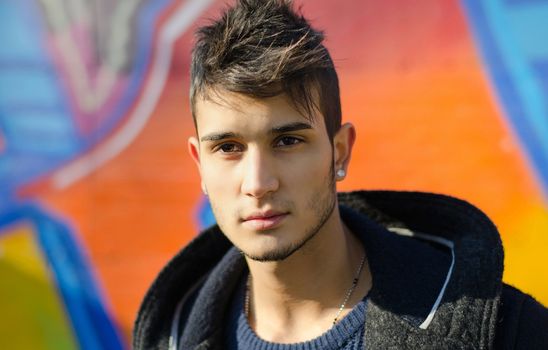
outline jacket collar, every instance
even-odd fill
[[[363,191],[340,195],[340,202],[365,214],[361,220],[374,220],[375,229],[370,228],[363,237],[373,276],[373,285],[366,324],[366,338],[370,348],[488,348],[493,341],[502,283],[503,253],[499,235],[493,223],[478,209],[466,202],[447,196],[414,192]],[[426,234],[452,242],[454,253],[454,269],[432,321],[426,330],[417,327],[413,321],[421,320],[426,316],[443,284],[450,256],[438,247],[387,232],[395,229]],[[349,222],[359,222],[360,218]]]

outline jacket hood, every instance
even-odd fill
[[[365,247],[373,280],[373,286],[370,292],[365,337],[368,348],[489,348],[493,342],[500,292],[502,287],[503,253],[499,235],[494,225],[481,211],[466,202],[448,196],[417,192],[360,191],[339,194],[341,217],[354,233],[358,233]],[[200,286],[185,327],[182,341],[187,349],[213,349],[218,348],[223,319],[219,315],[225,310],[237,280],[245,268],[245,261],[219,229],[215,226],[204,231],[169,262],[155,280],[144,299],[135,324],[134,335],[134,349],[168,349],[173,328],[181,322],[173,322],[193,287]]]

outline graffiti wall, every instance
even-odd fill
[[[142,296],[164,263],[213,219],[199,188],[199,177],[187,152],[186,140],[194,132],[188,104],[189,56],[195,28],[215,16],[226,5],[221,0],[5,0],[0,3],[0,230],[0,349],[128,349],[132,324]],[[506,257],[504,280],[528,292],[548,305],[548,262],[543,253],[548,247],[548,52],[547,35],[548,1],[534,0],[438,1],[370,0],[296,1],[316,27],[323,28],[340,76],[344,119],[357,125],[358,137],[348,177],[339,189],[399,189],[441,192],[468,200],[487,212],[501,231]]]

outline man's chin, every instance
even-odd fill
[[[295,242],[282,246],[276,246],[267,248],[263,247],[254,251],[247,250],[247,251],[242,250],[243,254],[248,258],[255,261],[262,262],[277,262],[285,260],[298,251],[313,237],[309,236],[299,242]]]
[[[278,249],[276,250],[272,250],[264,252],[242,252],[246,257],[254,261],[261,262],[277,262],[282,261],[286,259],[294,253],[298,249]]]

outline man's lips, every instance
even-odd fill
[[[253,230],[265,230],[272,229],[281,224],[281,223],[289,214],[285,212],[275,212],[271,211],[269,212],[252,214],[243,219],[242,224],[246,227]]]

